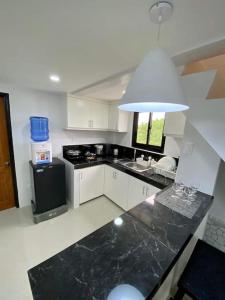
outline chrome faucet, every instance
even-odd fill
[[[136,151],[138,150],[134,149],[134,153],[133,160],[135,163],[136,159]]]

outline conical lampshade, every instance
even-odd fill
[[[164,50],[158,48],[153,50],[144,58],[143,62],[139,65],[129,83],[125,93],[122,98],[119,109],[128,111],[143,112],[167,112],[182,111],[189,108],[185,101],[179,76],[175,66],[170,58]]]

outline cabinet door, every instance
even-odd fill
[[[159,192],[160,190],[160,189],[150,184],[146,184],[146,188],[147,192],[146,190],[147,197],[149,197]]]
[[[118,117],[118,110],[117,105],[113,104],[110,104],[109,107],[109,129],[115,131],[117,131]]]
[[[105,176],[104,189],[104,193],[109,199],[114,200],[111,198],[114,198],[115,190],[114,192],[115,186],[115,169],[106,165],[105,166]]]
[[[134,207],[147,198],[147,184],[144,182],[131,176],[129,176],[128,196],[128,209],[130,209]]]
[[[68,127],[81,128],[89,128],[90,126],[90,103],[89,101],[81,100],[71,97],[68,97],[67,100],[67,125]]]
[[[104,167],[105,166],[101,165],[99,166],[95,166],[87,168],[85,168],[80,170],[80,203],[83,203],[92,199],[100,196],[103,195],[104,177]]]
[[[117,131],[120,132],[128,132],[129,122],[130,113],[125,111],[119,110],[118,108],[118,118]]]
[[[80,170],[74,170],[74,166],[72,167],[73,169],[74,174],[73,179],[73,183],[71,185],[72,187],[70,192],[71,194],[71,204],[72,208],[76,208],[79,207],[80,201]]]
[[[119,206],[125,210],[127,210],[128,206],[127,202],[128,190],[128,185],[129,175],[117,170],[115,170],[115,187],[112,200]]]
[[[91,114],[92,128],[99,129],[108,129],[108,122],[109,108],[108,104],[100,103],[102,102],[97,102],[93,101],[92,103],[91,101]]]
[[[113,131],[122,132],[128,132],[129,120],[130,113],[125,111],[119,110],[118,107],[118,103],[114,104],[109,105],[109,129]]]
[[[104,193],[105,195],[119,206],[125,210],[127,210],[127,199],[128,181],[129,175],[128,175],[113,168],[108,166],[105,166],[105,178]]]
[[[182,112],[169,112],[171,113],[166,113],[165,118],[164,135],[168,136],[181,137],[183,136],[184,132],[184,128],[186,119],[185,116]]]

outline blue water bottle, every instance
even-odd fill
[[[48,118],[44,117],[43,117],[34,116],[30,117],[30,122],[31,138],[33,141],[38,142],[46,141],[50,138],[49,137]]]

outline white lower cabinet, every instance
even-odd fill
[[[146,189],[147,184],[144,182],[133,177],[131,177],[129,181],[128,192],[128,209],[130,209],[137,205],[141,202],[145,200],[147,197],[147,187]]]
[[[70,201],[73,208],[77,207],[81,204],[98,197],[104,194],[105,195],[124,210],[129,210],[160,190],[152,185],[146,183],[112,167],[107,165],[100,165],[74,170],[70,169],[70,176],[73,171],[73,182],[70,183],[68,187]]]
[[[118,170],[107,165],[105,165],[105,176],[104,193],[105,195],[119,206],[125,210],[127,210],[128,205],[127,203],[127,199],[128,193],[127,195],[128,188],[128,184],[129,178],[130,176]]]
[[[157,188],[152,185],[146,183],[141,180],[135,178],[131,176],[129,176],[128,195],[128,210],[134,207],[149,197],[156,193],[160,191],[161,190]]]
[[[127,174],[117,170],[114,168],[107,165],[105,167],[105,177],[104,194],[110,199],[125,210],[129,210],[152,195],[160,191],[161,190],[151,185],[146,183]]]
[[[158,188],[150,184],[147,184],[146,189],[147,187],[147,197],[149,197],[159,192],[161,189]]]
[[[82,169],[79,170],[80,176],[80,201],[78,202],[82,203],[86,202],[92,199],[100,196],[103,195],[104,179],[104,165],[98,165],[100,166],[95,166]]]

